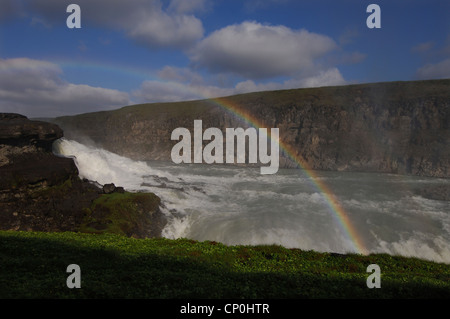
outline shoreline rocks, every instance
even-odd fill
[[[111,184],[107,184],[103,185],[102,189],[104,194],[119,193],[124,193],[125,191],[123,187],[117,187],[113,184],[115,183],[109,183]]]

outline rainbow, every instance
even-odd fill
[[[342,206],[327,185],[320,179],[314,171],[301,156],[297,156],[296,153],[292,147],[286,143],[283,143],[280,139],[279,145],[282,152],[286,155],[301,168],[303,169],[313,182],[318,191],[324,198],[332,215],[353,245],[356,252],[360,254],[367,255],[368,253],[362,239],[352,224],[350,219]],[[234,114],[257,129],[263,127],[262,122],[250,114],[241,110],[237,104],[224,97],[219,98],[210,98],[208,100]]]
[[[329,210],[335,220],[352,244],[356,252],[364,255],[368,253],[362,239],[352,224],[350,219],[342,206],[327,185],[322,181],[318,177],[313,169],[304,161],[302,157],[297,155],[294,149],[286,143],[279,141],[280,150],[291,160],[304,170],[326,202]],[[101,64],[97,62],[78,62],[66,61],[60,60],[58,64],[64,68],[78,68],[83,67],[85,68],[118,73],[124,75],[132,76],[136,78],[158,80],[153,74],[142,69],[114,65],[105,63]],[[215,104],[234,114],[247,123],[258,129],[264,127],[263,123],[252,115],[244,111],[236,103],[225,97],[215,98],[210,98],[206,97],[206,100],[210,101]],[[199,96],[204,98],[204,94],[200,92],[193,92]],[[196,91],[196,88],[188,88],[184,87],[183,89],[187,89],[191,91]]]

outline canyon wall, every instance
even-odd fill
[[[113,111],[90,113],[74,116],[57,118],[52,120],[63,128],[67,138],[86,143],[93,143],[112,152],[138,160],[171,160],[171,149],[178,141],[171,141],[171,133],[175,128],[186,127],[193,133],[194,120],[203,120],[203,129],[210,127],[220,128],[224,133],[226,128],[248,127],[255,122],[261,127],[278,128],[282,147],[280,167],[292,168],[301,166],[319,170],[363,171],[443,177],[450,177],[450,80],[432,80],[428,81],[394,82],[261,92],[245,94],[215,99],[172,103],[158,103],[129,106]]]

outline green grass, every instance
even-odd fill
[[[364,256],[353,254],[343,255],[288,249],[278,246],[229,246],[209,241],[201,242],[185,239],[174,240],[164,239],[136,239],[114,234],[50,233],[0,231],[0,298],[450,298],[450,266],[412,258],[395,257],[383,254]],[[66,285],[68,264],[78,264],[81,269],[81,289],[69,289]],[[381,269],[381,288],[368,289],[365,280],[370,274],[365,271],[370,264],[378,264]]]
[[[79,231],[85,233],[112,233],[122,235],[128,235],[138,225],[144,220],[146,213],[144,206],[154,211],[160,204],[160,199],[152,193],[137,193],[125,192],[123,193],[102,194],[99,198],[95,199],[90,207],[85,210],[85,216],[83,222],[80,227]]]

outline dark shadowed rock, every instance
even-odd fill
[[[103,193],[108,194],[110,194],[114,192],[116,188],[116,186],[112,183],[108,184],[105,184],[103,187]]]
[[[18,188],[32,185],[36,186],[40,184],[47,186],[52,186],[61,183],[74,175],[77,176],[78,171],[72,159],[65,158],[54,156],[51,151],[53,142],[63,136],[63,132],[57,125],[49,123],[37,121],[32,121],[21,115],[9,113],[0,113],[0,173],[2,178],[0,180],[0,190],[6,190],[12,187]]]
[[[125,191],[123,187],[117,186],[116,187],[114,183],[111,183],[103,185],[102,189],[104,194],[121,193],[125,193]]]
[[[31,121],[24,116],[19,114],[9,113],[2,113],[0,120],[1,123],[0,128],[0,144],[19,147],[31,146],[36,148],[40,148],[47,151],[51,151],[52,145],[55,140],[63,137],[63,132],[61,128],[55,124],[39,121]]]
[[[125,189],[124,188],[119,186],[120,187],[116,187],[114,191],[114,192],[119,193],[125,193]]]
[[[159,209],[159,198],[153,194],[134,195],[117,188],[113,184],[109,185],[111,192],[122,192],[123,198],[114,197],[115,203],[112,207],[127,207],[125,211],[118,212],[106,205],[110,191],[104,193],[96,184],[79,178],[78,171],[73,159],[55,156],[52,152],[52,143],[63,136],[63,132],[57,125],[39,121],[32,121],[19,114],[0,113],[0,230],[67,231],[95,231],[95,227],[91,228],[84,226],[90,223],[95,216],[95,224],[112,224],[105,230],[136,237],[157,237],[161,235],[161,230],[166,223]]]
[[[47,231],[56,230],[72,230],[83,218],[82,208],[89,205],[92,200],[98,195],[98,190],[87,183],[83,183],[78,177],[78,171],[73,159],[58,157],[51,153],[52,143],[63,136],[63,132],[57,125],[39,121],[32,121],[21,115],[8,113],[0,115],[0,229],[35,230]]]

